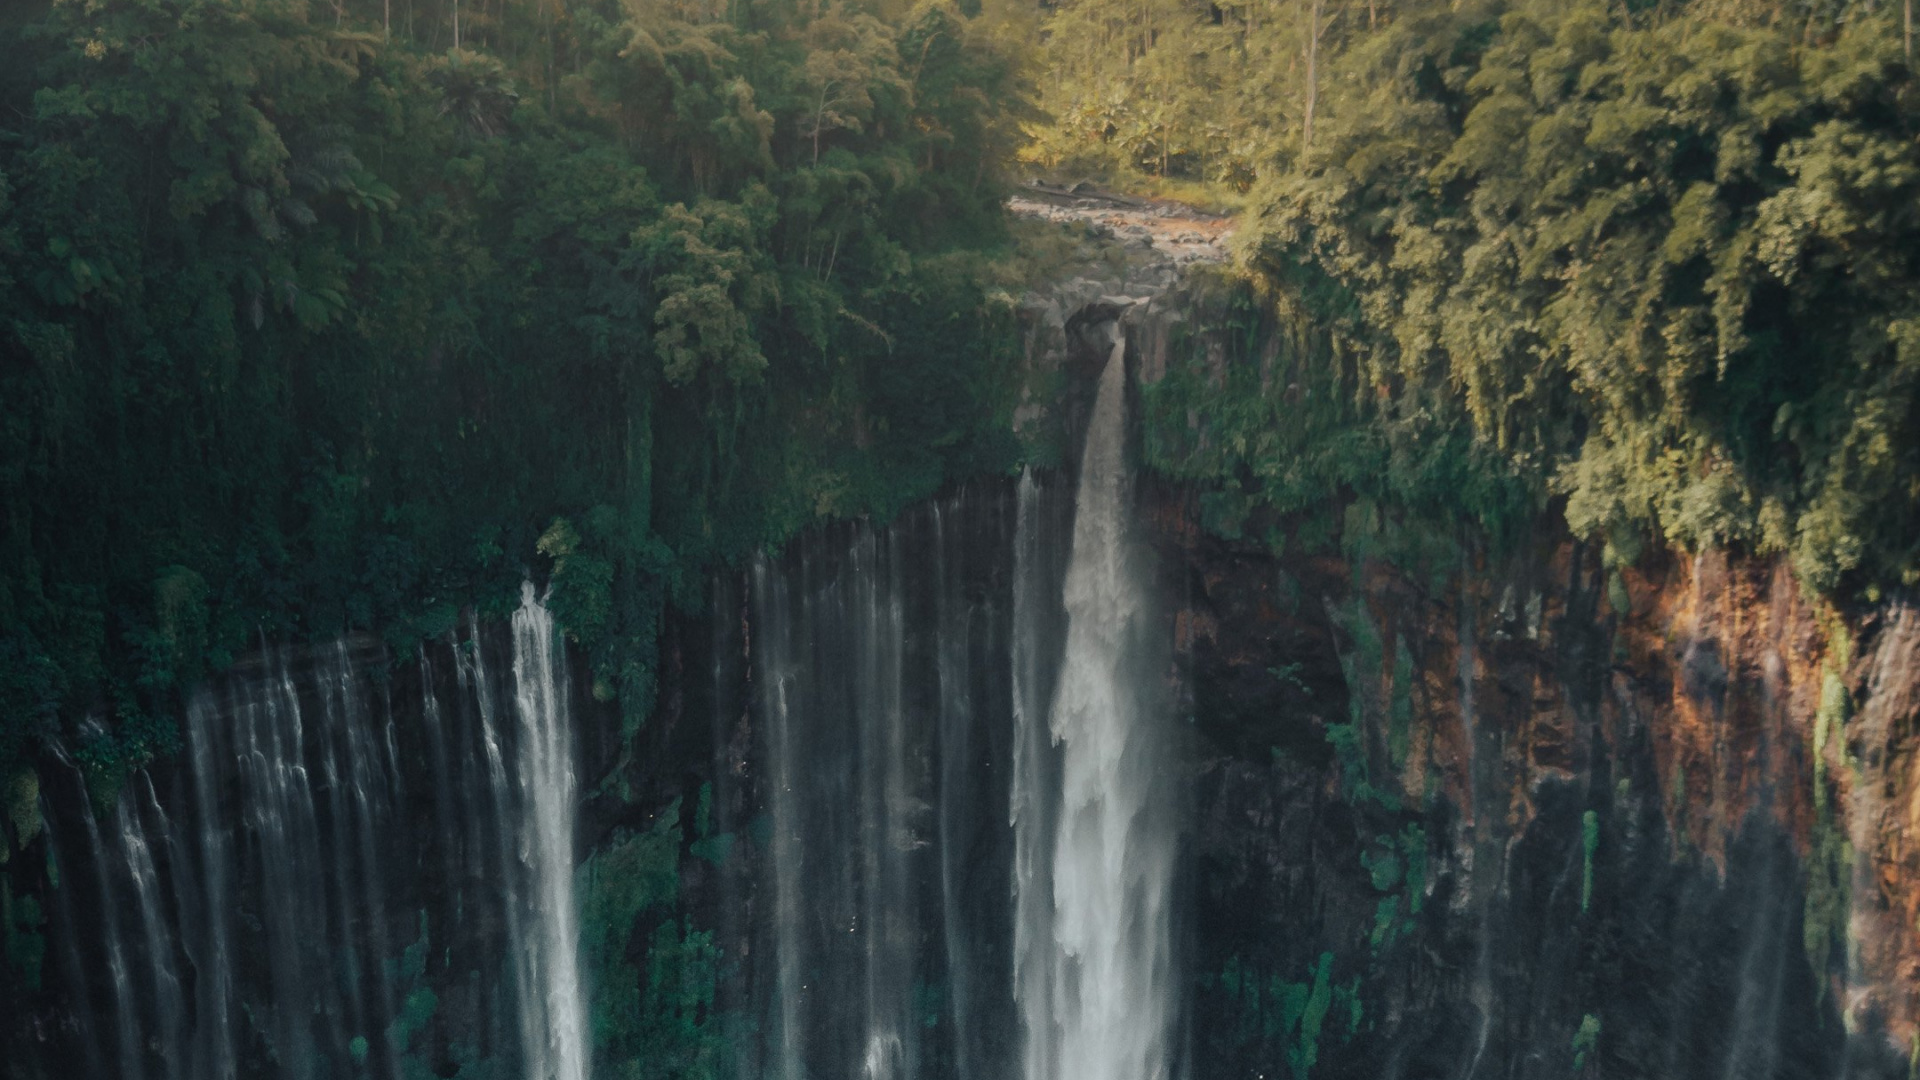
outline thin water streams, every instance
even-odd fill
[[[510,993],[477,995],[511,1014],[519,1039],[492,1039],[463,1051],[527,1080],[587,1080],[589,1056],[573,894],[575,774],[566,674],[554,621],[529,585],[512,623],[510,688],[497,687],[484,658],[489,646],[476,632],[456,644],[459,708],[442,710],[427,660],[420,659],[426,742],[417,755],[432,776],[432,795],[416,816],[402,779],[407,763],[374,652],[343,642],[302,655],[270,648],[220,686],[195,695],[184,715],[182,762],[164,771],[135,773],[122,784],[105,830],[72,763],[48,808],[58,862],[82,871],[63,875],[59,917],[71,990],[84,1005],[72,1011],[82,1046],[106,1045],[86,1076],[162,1080],[421,1075],[430,1066],[415,1034],[433,1020],[439,1000],[428,988],[429,965],[468,964],[477,980],[495,955]],[[445,901],[402,886],[429,857],[445,871]],[[455,811],[456,774],[485,781],[480,798]],[[435,934],[472,941],[468,956],[436,947]],[[78,818],[81,836],[58,824]],[[464,881],[487,885],[468,896]]]
[[[1171,1073],[1180,1007],[1171,933],[1175,824],[1141,545],[1135,539],[1125,448],[1125,356],[1116,344],[1099,386],[1077,490],[1034,477],[958,490],[881,528],[857,523],[813,531],[716,594],[714,739],[719,850],[751,853],[719,868],[717,888],[734,902],[717,922],[755,1018],[740,1060],[779,1080],[1068,1080],[1161,1080]],[[367,640],[304,650],[268,648],[187,707],[180,762],[134,775],[100,828],[75,766],[61,802],[72,846],[59,855],[91,859],[62,896],[65,926],[99,925],[91,940],[67,932],[87,1036],[101,1063],[88,1074],[146,1080],[450,1075],[470,1065],[525,1080],[588,1080],[593,1052],[574,888],[580,787],[569,674],[555,621],[530,583],[505,635],[483,633],[477,621],[400,663]],[[742,708],[722,708],[729,663],[741,665]]]
[[[1143,546],[1136,540],[1125,450],[1125,356],[1116,343],[1095,402],[1076,499],[1069,506],[1030,475],[1014,491],[1010,530],[1005,496],[953,495],[882,529],[830,530],[805,537],[783,558],[760,558],[751,569],[753,675],[763,719],[771,830],[766,886],[772,898],[769,1072],[786,1080],[839,1076],[900,1080],[935,1074],[973,1080],[1019,1073],[1029,1080],[1158,1080],[1172,1073],[1180,1006],[1171,935],[1176,824]]]

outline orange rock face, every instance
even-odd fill
[[[1193,568],[1175,643],[1189,663],[1279,671],[1301,684],[1272,690],[1272,721],[1247,739],[1306,745],[1300,726],[1354,725],[1368,783],[1408,805],[1443,798],[1457,808],[1460,831],[1453,844],[1462,862],[1497,862],[1526,833],[1544,784],[1574,785],[1615,808],[1653,807],[1665,821],[1672,859],[1726,869],[1729,847],[1755,822],[1771,822],[1790,838],[1803,864],[1806,952],[1851,1030],[1877,1030],[1904,1052],[1920,1030],[1920,633],[1920,612],[1899,601],[1859,613],[1840,613],[1803,593],[1785,562],[1708,552],[1692,557],[1653,554],[1614,574],[1593,549],[1559,536],[1502,562],[1470,551],[1455,568],[1411,568],[1368,556],[1266,552],[1204,538],[1177,505],[1155,511],[1163,548]],[[1342,785],[1341,767],[1328,768],[1328,785]]]

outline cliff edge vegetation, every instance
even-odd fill
[[[621,700],[631,724],[649,711],[661,605],[704,588],[704,570],[822,517],[892,511],[956,474],[1007,467],[1011,305],[990,300],[991,261],[1006,242],[999,168],[1015,137],[1000,105],[1015,74],[1010,21],[940,3],[863,5],[797,0],[553,4],[419,0],[62,0],[9,7],[0,28],[0,622],[0,772],[32,741],[92,718],[72,749],[103,780],[173,746],[179,689],[262,641],[377,632],[396,646],[446,632],[466,604],[500,611],[529,567],[554,576],[554,608],[593,659],[596,694]]]
[[[1913,75],[1911,9],[1887,2],[1558,3],[1532,0],[1211,6],[1079,0],[1052,14],[1040,100],[1049,113],[1022,153],[1045,168],[1094,170],[1133,184],[1200,183],[1248,206],[1237,235],[1247,279],[1195,321],[1245,329],[1192,355],[1150,394],[1150,454],[1162,470],[1210,483],[1213,521],[1237,533],[1255,512],[1303,510],[1339,490],[1513,537],[1544,511],[1606,546],[1609,563],[1630,564],[1650,543],[1787,555],[1808,589],[1850,603],[1920,580],[1915,379],[1919,374],[1920,87]]]

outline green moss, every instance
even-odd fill
[[[0,925],[5,931],[5,954],[9,969],[18,985],[31,993],[40,990],[46,945],[42,927],[44,922],[38,900],[32,896],[13,897],[4,877],[0,877]]]
[[[406,947],[390,974],[390,979],[401,985],[415,984],[424,978],[431,947],[427,915],[424,910],[419,913],[419,932],[416,941]]]
[[[692,855],[717,865],[724,863],[730,855],[738,838],[732,833],[713,834],[712,817],[713,788],[711,783],[703,783],[700,789],[695,817],[695,835],[697,839],[688,847]]]
[[[28,768],[20,768],[7,778],[5,789],[5,810],[8,820],[12,823],[14,843],[23,848],[37,836],[42,826],[39,802],[38,775]],[[4,864],[4,858],[0,856],[0,864]],[[0,850],[4,850],[5,845],[0,845]]]
[[[1344,1003],[1347,1020],[1343,1041],[1350,1041],[1352,1037],[1358,1033],[1364,1016],[1364,1009],[1360,991],[1361,979],[1356,975],[1349,985],[1336,990],[1335,1010],[1340,1012],[1340,1007]]]
[[[1332,1002],[1330,975],[1334,957],[1331,952],[1323,952],[1313,972],[1311,987],[1300,1005],[1297,1021],[1289,1026],[1297,1032],[1293,1046],[1288,1050],[1287,1058],[1295,1080],[1309,1080],[1312,1070],[1318,1059],[1319,1041],[1324,1023]]]
[[[1423,578],[1442,583],[1459,561],[1453,553],[1460,522],[1477,522],[1502,535],[1531,511],[1535,497],[1518,469],[1473,440],[1454,409],[1421,409],[1399,418],[1380,408],[1326,328],[1333,323],[1275,282],[1230,277],[1195,290],[1189,324],[1202,330],[1175,332],[1166,376],[1142,390],[1145,459],[1149,468],[1231,495],[1234,531],[1291,538],[1285,549],[1308,554],[1342,551],[1358,575],[1368,560],[1384,559]]]
[[[1346,604],[1329,609],[1335,625],[1344,631],[1350,645],[1338,654],[1348,693],[1348,723],[1326,725],[1326,738],[1333,747],[1342,771],[1343,790],[1354,802],[1373,802],[1397,811],[1401,802],[1393,780],[1383,785],[1375,784],[1369,759],[1368,739],[1378,737],[1387,720],[1383,689],[1388,674],[1384,667],[1384,642],[1363,595],[1357,594]]]
[[[1243,1048],[1262,1047],[1285,1058],[1295,1080],[1307,1080],[1319,1057],[1319,1043],[1329,1014],[1338,1011],[1342,1020],[1343,1038],[1349,1038],[1358,1030],[1362,1014],[1357,975],[1349,985],[1335,988],[1332,983],[1334,953],[1324,952],[1309,969],[1303,981],[1288,981],[1276,975],[1264,975],[1233,956],[1215,979],[1226,1000],[1230,1021],[1228,1029],[1235,1045]]]
[[[723,959],[712,935],[674,912],[679,890],[678,862],[684,822],[703,837],[691,846],[697,857],[723,859],[733,838],[711,831],[711,791],[706,788],[692,813],[683,815],[680,801],[670,804],[646,831],[615,837],[580,867],[578,893],[581,916],[581,949],[593,988],[591,1021],[597,1074],[632,1080],[714,1078],[722,1073],[726,1057],[725,1019],[714,1012]],[[644,942],[645,964],[635,967],[635,941]]]
[[[1630,594],[1623,577],[1618,570],[1611,570],[1607,577],[1607,594],[1609,606],[1615,614],[1623,617],[1631,613],[1631,605]]]
[[[1852,868],[1855,855],[1832,805],[1826,760],[1829,741],[1840,737],[1852,709],[1851,697],[1841,677],[1852,651],[1851,637],[1841,628],[1833,630],[1822,672],[1821,694],[1814,721],[1812,739],[1814,821],[1805,868],[1807,879],[1803,915],[1803,946],[1818,980],[1818,992],[1823,998],[1828,981],[1825,977],[1836,955],[1844,957],[1850,926]]]
[[[1373,926],[1368,936],[1369,948],[1376,953],[1415,931],[1415,920],[1423,908],[1428,862],[1425,831],[1418,823],[1411,823],[1397,835],[1378,835],[1360,855],[1361,864],[1368,872],[1372,888],[1383,895],[1377,898]]]
[[[1369,870],[1373,888],[1380,892],[1390,892],[1400,884],[1402,879],[1402,866],[1390,837],[1381,836],[1376,841],[1385,845],[1385,851],[1362,850],[1361,864]]]
[[[1427,839],[1424,828],[1416,823],[1408,825],[1399,837],[1400,850],[1406,862],[1406,892],[1409,902],[1410,914],[1419,916],[1423,905],[1428,864]]]
[[[1817,778],[1825,777],[1826,749],[1830,740],[1841,733],[1851,712],[1851,697],[1838,671],[1830,664],[1823,666],[1821,690],[1813,731],[1814,766]],[[1824,793],[1816,789],[1816,800],[1824,800]]]
[[[681,841],[679,801],[674,801],[646,832],[617,837],[594,853],[579,869],[577,894],[580,911],[581,947],[595,990],[592,1005],[594,1044],[616,1054],[633,1042],[642,1014],[640,975],[627,961],[629,944],[644,913],[673,903],[678,893],[678,858]]]
[[[1601,1031],[1601,1021],[1598,1015],[1589,1013],[1583,1016],[1582,1022],[1573,1037],[1571,1047],[1574,1053],[1574,1068],[1578,1070],[1584,1068],[1589,1056],[1596,1050]]]
[[[1255,504],[1233,481],[1229,480],[1219,489],[1201,494],[1199,502],[1202,527],[1221,537],[1232,540],[1242,539],[1244,528]]]
[[[426,980],[426,971],[431,951],[428,915],[423,909],[418,915],[419,932],[415,941],[404,948],[400,956],[384,961],[388,982],[405,993],[398,1014],[385,1031],[387,1043],[398,1062],[403,1080],[424,1080],[432,1074],[429,1064],[433,1048],[416,1041],[432,1022],[439,1005],[438,997]],[[356,1064],[364,1064],[368,1053],[368,1039],[363,1035],[356,1035],[350,1040],[347,1050]]]
[[[688,920],[668,918],[655,928],[649,939],[647,988],[639,1012],[611,1047],[596,1046],[596,1055],[610,1064],[615,1074],[625,1080],[709,1080],[722,1075],[727,1049],[722,1025],[713,1015],[722,958],[710,932],[696,930]]]
[[[1387,673],[1384,666],[1384,641],[1363,593],[1356,593],[1350,602],[1332,612],[1335,625],[1346,633],[1350,646],[1340,657],[1344,677],[1350,691],[1350,718],[1358,723],[1380,713],[1380,684]]]
[[[1376,951],[1392,941],[1395,935],[1396,919],[1399,913],[1400,897],[1396,896],[1381,897],[1376,904],[1374,926],[1369,937],[1369,944]]]
[[[1372,802],[1396,810],[1400,807],[1398,797],[1392,792],[1376,787],[1371,781],[1364,742],[1365,734],[1355,723],[1325,725],[1325,738],[1335,751],[1335,758],[1341,770],[1342,790],[1346,797],[1356,803]]]
[[[1815,822],[1805,866],[1807,879],[1803,917],[1803,945],[1816,979],[1816,994],[1823,999],[1828,983],[1827,974],[1845,959],[1851,910],[1851,878],[1855,854],[1839,825],[1824,813]]]
[[[430,1023],[438,1008],[438,997],[430,987],[417,987],[408,993],[396,1018],[386,1031],[389,1043],[397,1054],[408,1054],[413,1037]]]
[[[580,533],[566,517],[555,518],[536,544],[537,550],[553,561],[548,604],[575,644],[597,645],[612,622],[614,568],[611,560],[588,551]],[[611,508],[596,507],[589,518],[604,521],[612,515]]]

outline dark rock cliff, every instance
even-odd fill
[[[1202,1076],[1505,1077],[1726,1077],[1907,1076],[1920,1011],[1914,835],[1920,806],[1912,765],[1919,719],[1916,616],[1903,600],[1845,613],[1805,596],[1783,562],[1709,552],[1690,558],[1656,550],[1613,572],[1596,551],[1548,523],[1497,551],[1473,535],[1413,535],[1392,508],[1332,498],[1331,510],[1275,522],[1261,542],[1228,541],[1204,532],[1196,491],[1154,482],[1142,497],[1164,563],[1178,574],[1171,602],[1194,777],[1194,1074]],[[1164,370],[1169,329],[1188,316],[1178,289],[1121,313],[1143,381]]]

